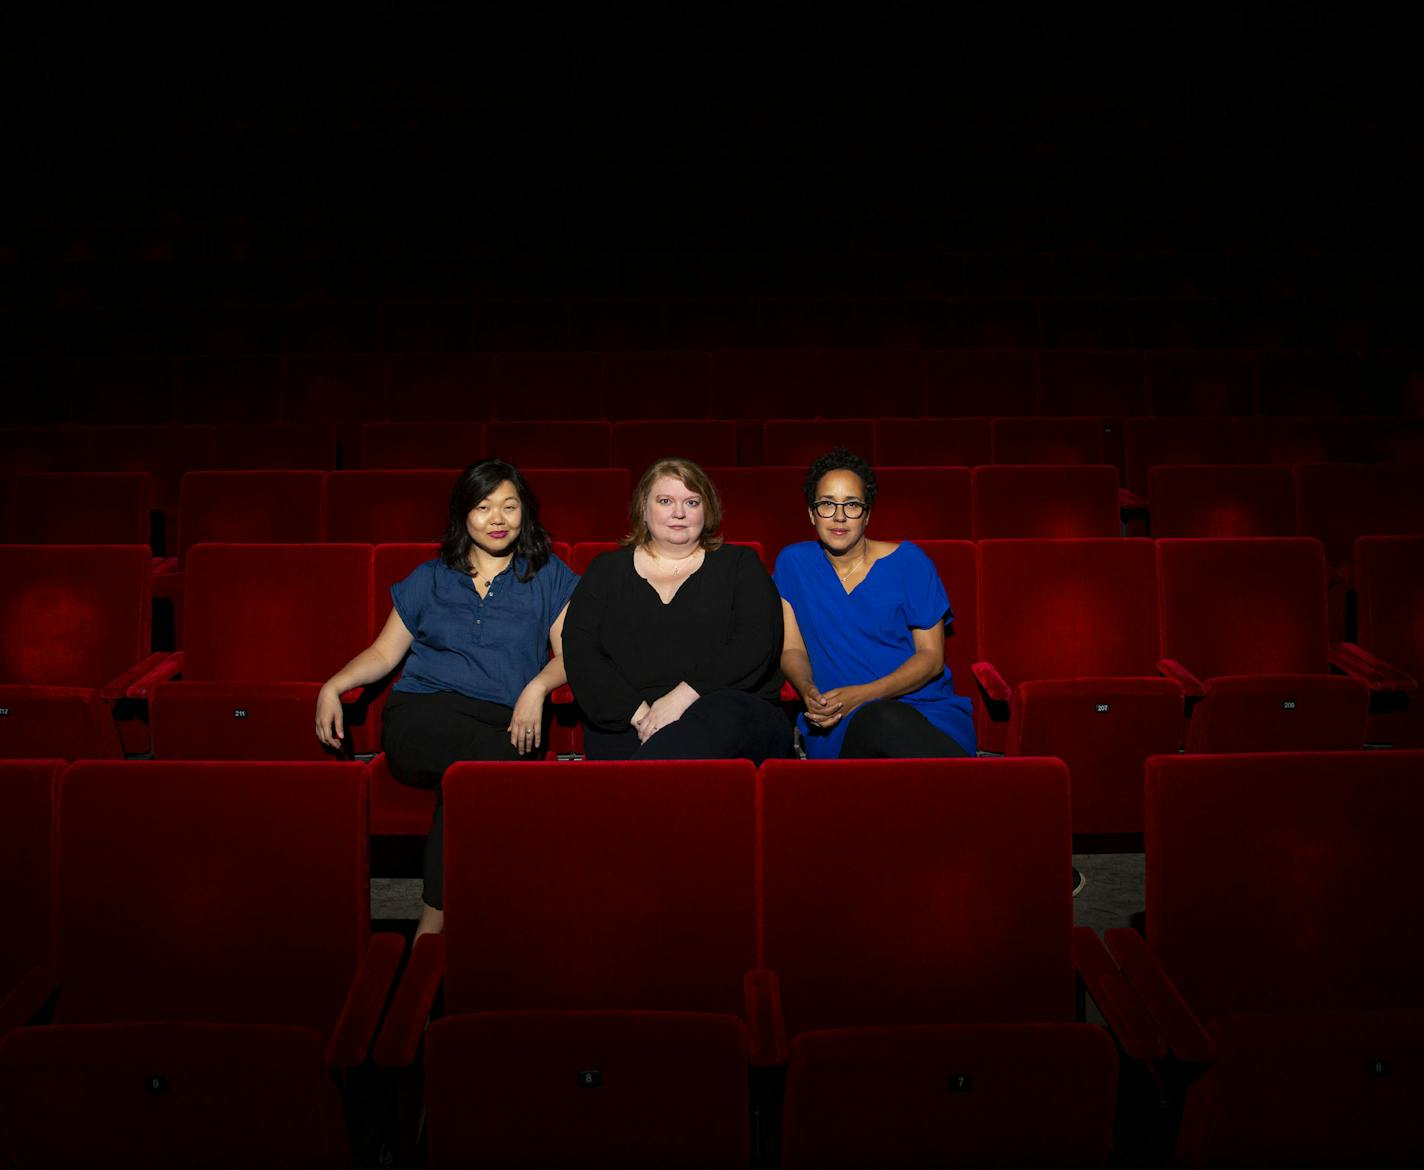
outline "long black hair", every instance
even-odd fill
[[[523,558],[526,567],[517,579],[528,582],[548,561],[551,554],[549,535],[539,522],[539,505],[537,496],[517,468],[499,459],[491,458],[476,462],[465,469],[456,480],[450,494],[447,525],[440,549],[441,559],[451,568],[467,573],[472,569],[469,558],[474,543],[468,532],[467,519],[469,513],[506,481],[514,485],[521,504],[521,528],[513,549],[513,555]]]

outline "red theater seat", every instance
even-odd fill
[[[20,1166],[348,1166],[341,1085],[366,1055],[402,949],[398,935],[370,935],[364,768],[356,764],[301,765],[85,761],[61,776],[55,861],[53,1009],[48,1021],[10,1030],[0,1042],[0,1112],[11,1152]],[[272,912],[299,904],[302,913]]]
[[[808,518],[803,488],[806,467],[722,467],[708,469],[723,505],[723,535],[730,540],[760,543],[771,563],[786,544],[814,538],[814,531]]]
[[[1188,696],[1201,698],[1190,718],[1187,749],[1196,752],[1307,750],[1344,750],[1363,746],[1369,699],[1367,686],[1355,678],[1330,674],[1331,654],[1327,631],[1325,562],[1319,541],[1306,538],[1159,540],[1158,558],[1162,603],[1163,670],[1181,681]]]
[[[876,468],[878,492],[869,530],[876,539],[895,540],[958,540],[971,538],[973,534],[973,498],[970,469],[963,467],[891,467]],[[815,539],[808,520],[804,539]]]
[[[85,471],[94,469],[94,427],[65,426],[13,427],[0,428],[0,472],[19,472]]]
[[[1072,776],[1073,829],[1078,833],[1130,833],[1142,829],[1141,768],[1149,754],[1178,750],[1184,731],[1182,686],[1159,675],[1159,608],[1155,549],[1149,540],[1119,538],[1081,541],[997,540],[980,544],[980,652],[984,660],[974,668],[989,702],[980,723],[981,747],[1021,755],[1054,755],[1067,762]]]
[[[631,482],[636,483],[643,473],[656,459],[669,456],[688,458],[704,467],[735,464],[737,456],[737,426],[733,421],[674,419],[622,421],[611,424],[612,466],[628,470]]]
[[[630,474],[623,468],[531,468],[519,465],[539,499],[541,525],[557,540],[570,545],[586,540],[618,540],[629,530]]]
[[[1037,417],[1033,418],[995,418],[992,425],[994,462],[1000,464],[1074,465],[1085,464],[1102,464],[1104,460],[1104,429],[1102,419],[1097,417],[1066,417],[1052,418]]]
[[[1152,532],[1156,537],[1243,537],[1296,535],[1295,480],[1289,467],[1268,465],[1236,466],[1167,466],[1152,467],[1148,474]]]
[[[1356,544],[1354,567],[1358,620],[1358,644],[1366,651],[1408,675],[1415,684],[1424,684],[1424,536],[1402,537],[1361,537]],[[1405,687],[1395,699],[1381,704],[1382,710],[1372,713],[1367,742],[1409,747],[1424,747],[1424,694]]]
[[[430,1164],[541,1164],[745,1166],[748,1158],[748,1068],[749,1022],[767,1009],[756,973],[756,772],[747,761],[698,761],[667,764],[457,764],[445,776],[445,933],[419,939],[376,1048],[378,1063],[414,1064],[425,1034],[425,1088]],[[435,992],[443,983],[444,1014],[424,1030]]]
[[[494,355],[489,374],[489,401],[492,407],[491,417],[503,420],[601,420],[608,416],[603,387],[602,354],[595,352],[504,352]],[[543,465],[539,459],[517,458],[495,443],[492,435],[490,451],[522,467]]]
[[[218,469],[239,470],[330,470],[336,466],[336,442],[333,426],[324,423],[302,424],[258,423],[254,424],[219,424],[216,428],[216,447],[215,464]]]
[[[1158,757],[1147,764],[1146,939],[1131,930],[1108,930],[1108,943],[1157,1023],[1187,1082],[1177,1153],[1180,1165],[1404,1165],[1424,1161],[1424,1139],[1416,1107],[1424,1088],[1418,1053],[1424,1049],[1424,885],[1418,863],[1417,828],[1424,814],[1424,752]]]
[[[0,763],[0,909],[7,927],[0,937],[0,1037],[29,1007],[28,1001],[48,986],[45,968],[50,959],[51,844],[57,779],[64,765],[61,760],[6,760]]]
[[[487,424],[485,441],[487,454],[514,464],[522,470],[531,467],[558,468],[607,468],[610,464],[610,427],[606,421],[497,421]]]
[[[466,421],[483,421],[490,413],[487,386],[490,375],[491,359],[483,353],[411,352],[392,354],[389,360],[386,400],[382,415],[393,420],[425,421],[433,419],[454,419]]]
[[[1230,419],[1171,417],[1167,418],[1128,418],[1124,420],[1124,486],[1131,492],[1144,496],[1148,489],[1149,468],[1160,465],[1193,465],[1230,463],[1232,456],[1232,435]]]
[[[1143,354],[1129,350],[1068,350],[1044,351],[1039,358],[1040,390],[1038,400],[1039,414],[1060,416],[1105,416],[1111,418],[1147,413],[1147,395]],[[1027,460],[1013,459],[999,461],[1020,462]]]
[[[1247,351],[1175,350],[1147,354],[1147,371],[1154,413],[1164,416],[1190,414],[1202,416],[1252,415],[1256,408],[1256,378],[1255,355]]]
[[[837,447],[847,448],[869,459],[873,457],[874,420],[869,418],[808,419],[773,418],[764,423],[764,460],[767,465],[806,467],[819,456]]]
[[[881,418],[875,424],[874,459],[878,467],[910,467],[939,466],[972,467],[993,462],[991,424],[988,418]]]
[[[710,358],[707,353],[692,351],[646,351],[624,350],[605,353],[603,362],[607,415],[610,419],[631,422],[639,420],[704,419],[709,413],[709,382]],[[617,432],[615,428],[615,465],[627,466],[617,455]]]
[[[1365,535],[1424,535],[1424,463],[1396,463],[1392,464],[1303,464],[1296,469],[1298,489],[1298,513],[1300,534],[1317,537],[1324,546],[1327,563],[1333,571],[1348,571],[1357,539]]]
[[[989,465],[973,469],[974,536],[978,539],[1005,538],[1081,538],[1115,536],[1121,533],[1120,506],[1117,471],[1110,466],[1019,466]]]
[[[410,468],[465,467],[482,457],[485,451],[484,424],[477,422],[447,421],[437,422],[390,422],[368,423],[361,428],[361,467],[368,470]]]
[[[372,547],[366,544],[196,545],[188,559],[183,650],[173,657],[169,671],[181,671],[182,681],[161,681],[154,687],[150,702],[156,758],[162,759],[322,760],[331,758],[313,734],[313,712],[321,683],[369,644],[372,621]]]
[[[1036,354],[1028,350],[932,350],[926,353],[926,373],[927,387],[924,413],[929,416],[950,418],[971,417],[1023,416],[1032,413],[1036,382]]]
[[[1328,417],[1324,418],[1236,418],[1232,424],[1234,439],[1234,463],[1255,463],[1298,464],[1354,461],[1357,457],[1357,421],[1351,418]]]
[[[779,982],[781,1015],[789,1045],[782,1166],[866,1165],[1103,1164],[1111,1149],[1118,1062],[1111,1039],[1097,1026],[1075,1023],[1074,949],[1098,942],[1074,937],[1069,876],[1071,855],[1068,771],[1055,760],[769,761],[762,767],[762,963]],[[989,888],[980,879],[989,869],[1001,876]]]
[[[934,563],[951,604],[953,619],[945,624],[945,661],[957,693],[971,697],[977,703],[977,689],[973,674],[973,664],[980,660],[978,637],[979,591],[979,562],[977,545],[967,540],[922,540],[914,542]]]
[[[336,542],[394,543],[439,540],[446,527],[450,492],[460,472],[453,469],[362,471],[336,471],[326,476],[325,540]]]
[[[198,543],[307,543],[320,541],[324,473],[316,470],[254,470],[250,471],[196,471],[184,476],[179,503],[177,551],[180,566],[186,564],[188,552]]]
[[[329,423],[380,416],[385,386],[386,360],[384,355],[373,353],[292,353],[284,359],[283,421],[294,423]]]
[[[152,426],[111,426],[93,428],[94,458],[93,466],[84,470],[106,471],[147,472],[153,477],[155,492],[154,505],[161,508],[177,508],[182,477],[189,471],[212,469],[215,462],[215,431],[212,426],[156,425]]]
[[[111,758],[147,748],[147,730],[120,704],[130,685],[158,666],[164,656],[150,653],[150,599],[151,555],[147,546],[56,546],[0,545],[0,710],[0,758]],[[123,742],[114,715],[123,717]]]
[[[138,472],[95,473],[69,472],[49,474],[21,474],[14,477],[13,519],[5,536],[8,543],[59,544],[149,544],[155,483],[149,474]]]

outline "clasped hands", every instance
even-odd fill
[[[659,730],[677,721],[688,708],[701,696],[685,682],[681,682],[651,705],[642,701],[630,719],[630,723],[637,731],[641,743],[645,743]]]
[[[845,715],[874,698],[868,687],[861,685],[847,685],[822,692],[812,684],[803,695],[807,722],[821,730],[828,730],[836,725]]]

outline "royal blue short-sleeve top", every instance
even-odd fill
[[[817,541],[788,545],[779,555],[773,577],[781,596],[792,608],[808,654],[816,687],[822,692],[842,686],[861,684],[890,674],[915,653],[912,629],[927,629],[953,618],[947,594],[931,559],[909,541],[874,562],[864,579],[848,594]],[[898,700],[910,704],[972,755],[976,747],[971,700],[954,692],[949,670]],[[803,712],[798,721],[809,758],[838,758],[850,719],[843,719],[826,732],[807,723]]]
[[[511,565],[495,577],[485,597],[481,598],[468,574],[451,568],[438,558],[424,563],[390,589],[394,607],[414,640],[404,670],[393,690],[417,693],[451,692],[512,707],[524,687],[547,663],[549,630],[571,595],[579,578],[560,559],[553,557],[527,581],[518,580],[525,567],[522,558],[513,559]]]

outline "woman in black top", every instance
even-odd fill
[[[778,706],[782,612],[776,589],[752,549],[724,545],[720,536],[721,506],[707,473],[687,459],[671,458],[657,461],[644,474],[630,504],[631,531],[622,548],[596,557],[573,594],[564,626],[564,655],[569,681],[585,715],[585,753],[591,759],[769,758],[790,755],[790,727]]]

